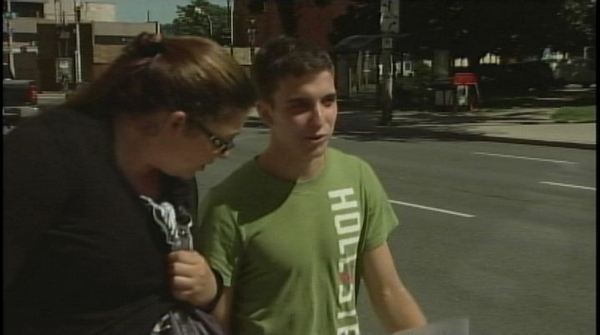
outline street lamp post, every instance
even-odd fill
[[[247,31],[249,43],[250,45],[250,57],[251,63],[252,65],[254,61],[255,47],[256,27],[256,23],[255,19],[250,19],[249,22],[249,26]]]
[[[209,25],[209,35],[212,39],[213,35],[213,26],[211,18],[209,14],[204,11],[201,7],[195,7],[194,9],[196,13],[207,18]]]
[[[382,69],[383,85],[379,84],[381,96],[380,97],[382,104],[382,113],[380,121],[380,125],[388,125],[392,119],[393,97],[393,81],[392,66],[393,58],[392,54],[393,48],[393,41],[392,34],[399,34],[399,4],[400,0],[380,0],[380,29],[383,36],[381,49]]]
[[[235,0],[232,4],[230,0],[227,0],[227,6],[229,17],[228,16],[228,21],[230,37],[230,53],[232,57],[234,53],[233,44],[234,40],[233,35],[234,37],[233,30],[233,16]]]
[[[12,78],[15,74],[14,57],[13,50],[13,29],[10,21],[14,18],[14,14],[11,8],[11,0],[7,0],[7,11],[5,14],[6,23],[8,38],[8,57],[10,74]]]
[[[82,80],[82,76],[81,51],[80,25],[81,15],[81,5],[79,1],[80,0],[74,1],[75,20],[76,38],[75,63],[75,83],[76,87],[81,84]]]

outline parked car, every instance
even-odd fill
[[[2,110],[3,118],[3,133],[6,134],[9,130],[13,128],[24,118],[30,117],[39,114],[40,110],[37,104],[37,87],[34,80],[22,80],[6,78],[3,81],[3,106]]]
[[[588,87],[592,84],[596,84],[596,79],[595,64],[593,60],[580,57],[575,57],[558,62],[554,71],[554,78],[560,85],[573,84],[580,84],[584,87]]]

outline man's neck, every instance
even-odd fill
[[[271,175],[284,180],[296,182],[297,181],[304,181],[312,179],[319,175],[325,166],[325,154],[316,157],[298,156],[293,155],[288,152],[274,149],[273,147],[269,147],[258,157],[257,162],[260,167]]]

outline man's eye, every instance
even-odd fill
[[[296,103],[298,104],[291,104],[287,107],[291,110],[296,112],[300,112],[306,110],[308,107],[304,104]]]
[[[336,104],[336,98],[326,98],[328,99],[324,99],[322,103],[323,103],[323,105],[327,107],[331,107],[335,102]]]

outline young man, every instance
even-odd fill
[[[208,193],[200,208],[202,226],[197,234],[199,250],[223,277],[225,288],[215,314],[231,334],[250,335],[326,335],[359,335],[356,299],[360,277],[364,279],[373,306],[387,330],[391,332],[425,325],[426,320],[417,304],[399,278],[386,239],[398,222],[381,185],[369,165],[358,158],[327,147],[333,133],[337,112],[333,65],[327,53],[301,44],[293,39],[283,37],[269,43],[256,56],[254,73],[260,95],[258,110],[265,124],[271,128],[270,142],[266,150],[240,168]]]

